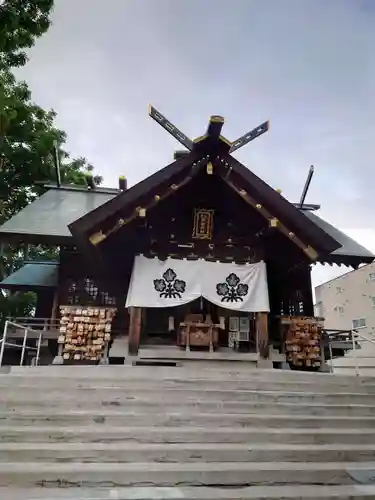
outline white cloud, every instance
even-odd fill
[[[273,187],[280,187],[287,198],[294,202],[299,198],[309,165],[314,164],[317,170],[306,201],[321,204],[326,220],[342,228],[366,247],[375,251],[375,230],[373,222],[373,193],[375,177],[373,148],[375,104],[372,93],[375,86],[375,14],[374,0],[338,1],[264,0],[260,2],[222,0],[178,2],[174,0],[61,0],[56,2],[52,29],[39,40],[31,53],[31,62],[19,72],[30,84],[35,100],[43,106],[54,108],[58,113],[58,125],[67,131],[72,154],[87,156],[108,185],[116,186],[118,176],[125,173],[131,185],[169,163],[178,144],[164,131],[147,118],[147,104],[152,102],[187,134],[195,138],[204,132],[210,114],[223,114],[226,118],[223,134],[233,140],[268,118],[272,121],[270,132],[239,152],[237,157]],[[348,269],[327,266],[313,270],[314,284],[319,283]]]

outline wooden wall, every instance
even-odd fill
[[[97,246],[98,264],[96,271],[99,277],[101,271],[99,262],[103,263],[102,280],[100,286],[93,269],[79,252],[72,249],[63,249],[61,255],[60,278],[60,304],[72,304],[109,306],[114,305],[123,310],[135,254],[142,254],[163,258],[202,258],[227,262],[254,262],[264,259],[267,264],[270,299],[272,315],[313,315],[313,306],[310,276],[310,262],[301,249],[275,228],[243,199],[219,176],[209,175],[203,170],[193,180],[147,211],[144,217],[137,217],[114,232]],[[213,210],[213,228],[211,238],[197,239],[193,237],[194,213],[196,209]],[[106,221],[106,230],[128,214],[120,212]],[[114,296],[108,293],[105,282],[114,284],[119,293]],[[156,191],[149,198],[163,194]]]

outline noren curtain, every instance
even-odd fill
[[[137,256],[135,259],[125,307],[173,307],[185,304],[201,296],[219,306],[237,311],[256,312],[269,312],[269,303],[266,268],[264,261],[253,264],[240,265],[232,263],[210,262],[201,259],[197,260],[183,260],[169,258],[164,261],[155,258],[149,259],[143,256]]]

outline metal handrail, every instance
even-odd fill
[[[22,366],[24,361],[26,351],[36,351],[35,363],[36,367],[39,363],[40,357],[40,351],[43,335],[41,331],[39,334],[37,343],[37,347],[27,346],[27,340],[28,334],[31,329],[17,323],[11,322],[13,321],[6,320],[4,328],[3,336],[0,340],[0,368],[2,365],[4,355],[5,347],[9,347],[21,349],[20,367]],[[9,326],[24,330],[23,340],[22,345],[13,343],[7,341]]]
[[[354,330],[356,333],[357,337],[358,337],[373,344],[375,344],[375,340],[369,338],[360,333],[357,332],[359,331]]]
[[[43,318],[33,317],[27,316],[29,317],[8,317],[7,320],[11,322],[17,323],[18,325],[25,326],[27,325],[34,329],[42,329],[46,330],[51,329],[59,329],[60,323],[60,319]]]
[[[350,341],[352,342],[353,362],[354,360],[355,375],[358,376],[360,375],[360,365],[358,361],[357,350],[362,348],[358,344],[358,340],[369,342],[375,345],[375,340],[369,338],[362,334],[357,331],[359,330],[353,329],[347,332],[351,334],[345,338],[340,339],[334,338],[334,339],[327,335],[330,357],[330,370],[333,374],[334,370],[332,350],[332,342],[338,343],[342,342],[342,343]],[[374,369],[375,367],[375,356],[374,358]]]

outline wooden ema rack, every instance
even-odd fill
[[[104,308],[69,306],[60,306],[60,335],[58,339],[58,343],[63,345],[63,358],[65,362],[72,361],[100,361],[106,351],[108,344],[111,339],[111,328],[113,318],[116,312],[116,308]]]
[[[285,337],[286,355],[287,361],[297,367],[319,368],[321,364],[321,343],[323,324],[321,318],[307,317],[290,317],[281,317],[281,323],[285,330]]]

